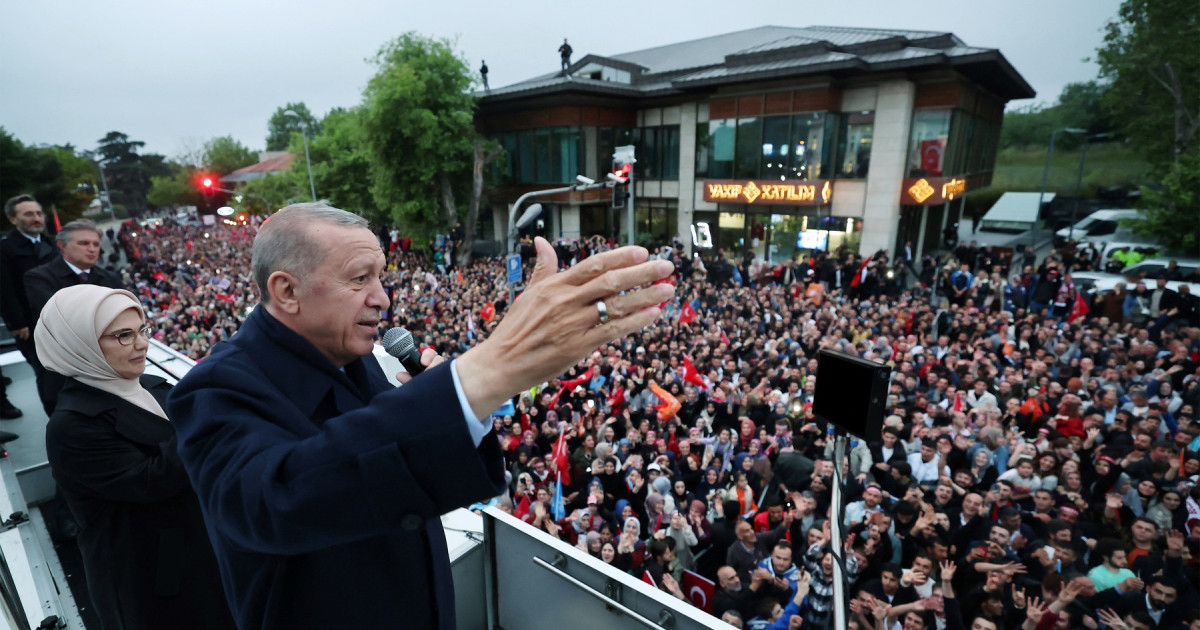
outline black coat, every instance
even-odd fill
[[[63,259],[59,257],[27,271],[24,276],[24,285],[32,318],[36,321],[45,305],[57,290],[69,287],[84,284]],[[122,288],[120,275],[99,267],[92,267],[86,284],[90,284],[115,289]]]
[[[222,591],[216,559],[205,529],[199,504],[177,453],[175,433],[170,423],[119,397],[68,378],[46,432],[47,454],[54,478],[79,525],[78,539],[90,595],[103,629],[215,629],[235,627]],[[162,378],[142,376],[142,383],[164,407],[169,386]]]
[[[0,315],[4,320],[9,330],[18,330],[30,327],[36,322],[36,315],[31,316],[30,307],[24,283],[24,274],[31,269],[48,262],[59,255],[50,237],[42,235],[40,243],[35,244],[14,228],[0,240]]]

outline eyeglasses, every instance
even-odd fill
[[[130,346],[134,341],[136,336],[140,334],[144,338],[149,339],[155,330],[151,326],[147,325],[138,330],[125,329],[117,332],[103,335],[103,337],[113,337],[121,346]]]

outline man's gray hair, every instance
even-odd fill
[[[74,231],[90,231],[95,233],[99,236],[102,232],[93,221],[86,219],[78,219],[69,222],[63,226],[56,236],[56,241],[60,243],[72,243]]]
[[[284,271],[301,278],[305,277],[323,262],[327,252],[321,250],[313,239],[310,227],[315,223],[324,223],[339,227],[358,227],[369,229],[369,222],[361,216],[320,203],[310,202],[290,205],[280,210],[269,218],[259,229],[253,247],[252,268],[255,282],[259,288],[261,304],[267,304],[270,299],[267,284],[270,275],[277,271]]]

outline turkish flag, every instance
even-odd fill
[[[1073,323],[1075,320],[1087,315],[1090,311],[1086,303],[1083,299],[1081,293],[1076,292],[1076,296],[1075,301],[1069,314],[1067,319],[1068,323]]]
[[[921,168],[932,176],[940,176],[943,170],[942,166],[945,147],[945,139],[921,140]]]
[[[685,570],[682,575],[682,589],[685,596],[694,606],[708,613],[713,614],[712,602],[715,591],[715,583],[708,579],[690,570]]]
[[[216,293],[215,297],[220,300],[225,301],[231,304],[235,304],[235,298],[233,294],[226,294]]]
[[[486,322],[491,323],[495,317],[496,312],[494,304],[488,301],[480,311],[480,315]]]
[[[685,381],[692,383],[706,390],[708,389],[708,385],[704,381],[696,368],[690,358],[685,355],[683,358],[683,377]]]
[[[570,485],[570,476],[569,471],[570,467],[566,437],[566,427],[560,427],[559,437],[552,451],[552,457],[555,462],[557,470],[560,475],[559,479],[563,485]]]
[[[698,316],[697,312],[690,302],[686,302],[685,301],[680,313],[679,318],[679,323],[689,324],[694,322]]]
[[[653,587],[657,588],[657,584],[651,575],[648,571],[644,571],[642,575],[642,580]]]
[[[720,339],[722,343],[726,345],[730,345],[730,341],[728,337],[722,328],[720,331]]]

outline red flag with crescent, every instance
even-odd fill
[[[685,596],[694,606],[711,614],[713,613],[712,602],[715,591],[715,583],[708,579],[690,570],[684,570],[682,576],[682,590]]]

